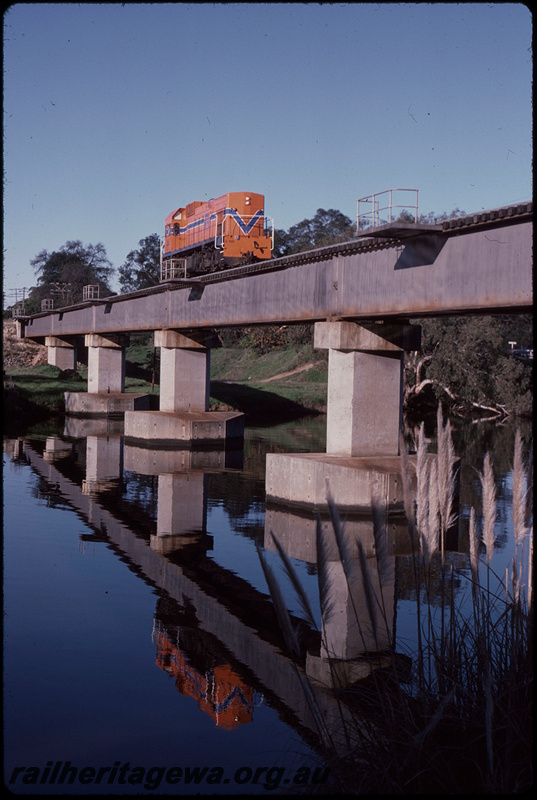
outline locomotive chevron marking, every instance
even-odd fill
[[[255,225],[257,223],[263,218],[264,212],[262,208],[256,212],[247,224],[235,209],[224,209],[224,215],[233,218],[240,229],[245,235],[249,234]]]
[[[227,208],[224,211],[224,217],[230,217],[235,221],[237,225],[244,234],[248,235],[254,227],[263,217],[264,213],[263,209],[259,209],[247,223],[235,209]],[[183,235],[196,229],[204,226],[207,222],[212,223],[217,219],[217,214],[211,214],[208,219],[202,218],[190,223],[183,227],[177,224],[173,226],[173,231],[167,231],[167,233],[173,233],[173,235]]]

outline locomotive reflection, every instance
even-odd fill
[[[175,679],[175,687],[179,693],[195,700],[200,710],[207,714],[219,728],[230,731],[253,720],[254,689],[245,682],[228,661],[225,654],[219,654],[221,647],[215,637],[198,628],[194,606],[187,599],[185,608],[169,609],[169,603],[159,597],[154,620],[153,637],[156,647],[156,662],[159,667]]]

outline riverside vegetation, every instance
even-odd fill
[[[371,676],[351,685],[338,685],[337,659],[328,652],[334,693],[338,699],[341,736],[337,741],[324,725],[311,680],[305,677],[299,632],[291,622],[278,580],[262,550],[258,551],[289,653],[294,661],[318,727],[319,740],[332,777],[333,793],[406,794],[509,794],[527,791],[532,784],[532,684],[533,578],[532,459],[524,458],[521,435],[516,433],[512,469],[514,541],[511,568],[505,575],[495,575],[492,565],[497,508],[492,459],[486,454],[479,477],[482,490],[482,514],[470,508],[470,550],[465,570],[456,567],[445,547],[447,534],[455,519],[456,461],[449,422],[444,423],[440,406],[437,415],[437,458],[428,459],[423,423],[419,429],[414,470],[403,441],[401,460],[405,510],[415,585],[415,637],[403,661],[395,651],[390,620],[393,609],[384,606],[383,587],[394,582],[394,561],[388,546],[388,517],[376,485],[370,487],[377,573],[374,579],[360,541],[350,541],[328,488],[326,498],[332,526],[317,525],[318,586],[323,628],[331,612],[331,599],[337,589],[328,563],[337,558],[342,566],[352,606],[360,585],[367,609],[368,626],[353,605],[355,617]],[[282,545],[273,537],[287,575],[297,595],[305,621],[317,628],[309,600]],[[380,666],[378,648],[365,645],[389,638],[390,667]],[[466,581],[468,602],[455,604],[454,581]]]
[[[285,419],[326,411],[327,359],[325,353],[314,351],[311,345],[303,342],[269,349],[262,353],[253,344],[232,342],[227,346],[211,351],[211,371],[210,408],[214,410],[238,410],[256,419]],[[79,362],[76,370],[62,370],[46,363],[46,348],[31,342],[18,342],[9,321],[4,321],[4,418],[7,423],[15,418],[30,420],[64,414],[64,392],[69,391],[87,391],[87,365]],[[159,379],[159,352],[152,347],[152,336],[133,337],[126,353],[126,368],[125,391],[148,393],[152,408],[158,409]]]

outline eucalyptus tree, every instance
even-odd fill
[[[101,298],[113,294],[110,284],[114,269],[107,256],[103,243],[84,245],[78,240],[69,240],[57,250],[50,252],[45,249],[41,250],[30,262],[37,277],[37,286],[30,290],[30,300],[36,305],[46,298],[53,299],[55,308],[79,302],[83,297],[83,287],[89,285],[98,286]]]
[[[129,252],[124,263],[119,268],[119,283],[121,292],[129,292],[159,284],[160,274],[160,238],[157,233],[153,233],[140,240],[137,248]]]

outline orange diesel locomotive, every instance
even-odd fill
[[[205,202],[195,201],[170,213],[166,219],[164,241],[161,250],[161,281],[216,271],[241,264],[246,264],[270,258],[273,249],[274,231],[272,220],[264,216],[264,195],[244,192],[233,192]]]

